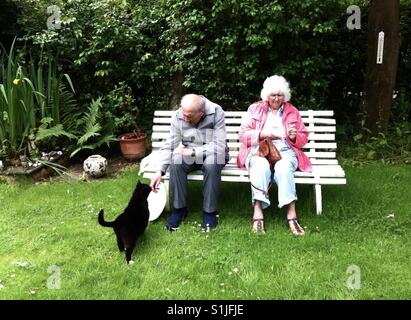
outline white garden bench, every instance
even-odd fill
[[[306,172],[296,171],[294,175],[296,184],[311,184],[314,186],[316,206],[316,213],[319,215],[322,211],[322,200],[321,185],[339,185],[346,184],[345,172],[339,164],[336,158],[336,153],[337,145],[335,140],[336,122],[333,118],[333,111],[317,111],[309,110],[300,112],[304,123],[309,133],[309,139],[303,150],[310,159],[313,166],[312,172]],[[239,169],[236,164],[236,158],[238,154],[240,144],[238,134],[240,129],[241,119],[245,115],[246,111],[225,111],[225,119],[230,159],[228,164],[222,169],[221,181],[238,182],[249,182],[248,172],[245,168]],[[151,178],[154,173],[154,169],[153,164],[156,158],[156,151],[162,147],[169,134],[171,118],[175,111],[155,111],[153,120],[152,141],[152,146],[153,152],[141,161],[140,170],[139,174],[146,178]],[[195,171],[188,175],[188,180],[202,180],[203,176],[201,171]],[[169,173],[167,172],[163,178],[166,186],[166,190],[168,195],[168,186]],[[167,208],[170,209],[169,195],[167,202]]]

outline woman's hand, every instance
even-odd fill
[[[296,129],[294,124],[293,124],[289,126],[288,131],[287,133],[290,140],[294,142],[295,142],[297,131],[297,129]]]
[[[273,133],[275,132],[272,131],[264,131],[264,130],[260,132],[260,140],[265,140],[263,139],[268,138],[272,140],[275,139],[279,139],[283,138]]]

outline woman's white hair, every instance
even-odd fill
[[[290,100],[291,96],[290,87],[289,89],[289,84],[284,77],[276,75],[272,75],[274,76],[269,77],[265,80],[263,84],[263,88],[261,91],[261,96],[262,100],[267,101],[268,101],[268,97],[270,94],[277,93],[283,93],[284,95],[284,102],[286,102]]]

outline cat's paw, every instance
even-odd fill
[[[130,260],[128,264],[130,265],[134,264],[134,261],[132,260]]]

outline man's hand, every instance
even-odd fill
[[[158,186],[161,181],[162,177],[162,175],[161,171],[156,171],[156,172],[152,179],[151,178],[150,186],[153,192],[157,192]]]
[[[173,154],[180,154],[184,156],[191,156],[192,152],[192,149],[188,148],[180,147],[174,150]]]

